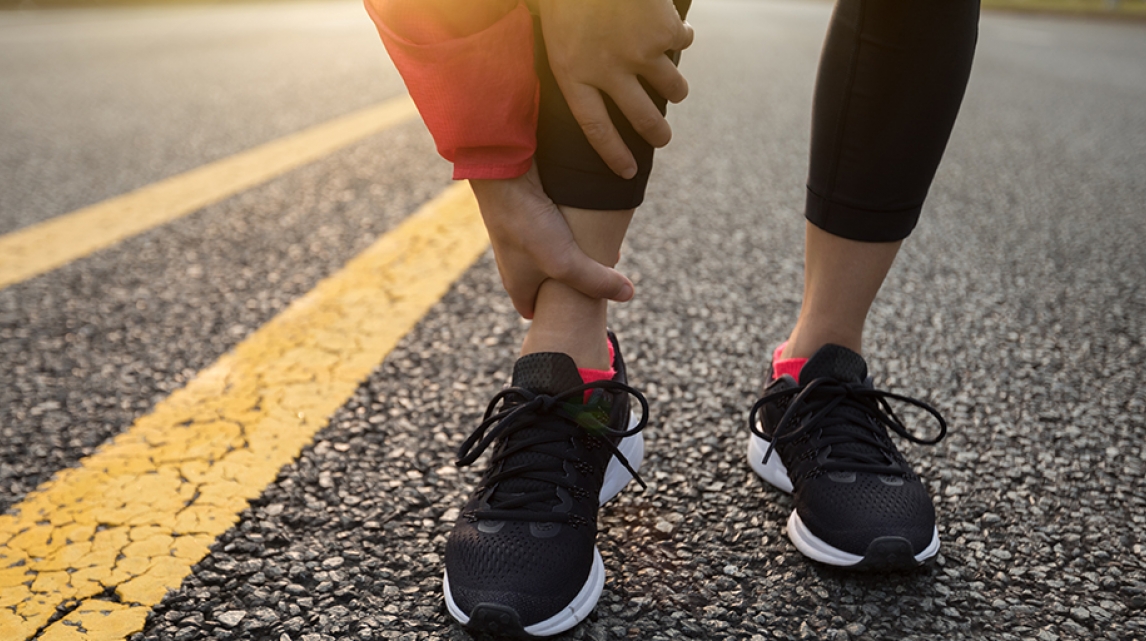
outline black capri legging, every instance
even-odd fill
[[[980,0],[838,0],[829,26],[816,81],[812,118],[811,155],[805,215],[810,222],[834,235],[859,241],[887,242],[905,239],[913,230],[951,132],[968,81],[977,37]],[[574,119],[549,68],[539,25],[535,25],[537,70],[541,82],[537,164],[544,189],[557,204],[588,209],[623,210],[641,205],[652,166],[653,150],[630,125],[613,102],[604,97],[614,124],[638,161],[638,174],[629,181],[616,176],[593,150]],[[692,0],[675,0],[683,18]],[[666,100],[649,91],[663,113]]]

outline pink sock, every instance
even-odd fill
[[[606,370],[602,370],[583,368],[578,368],[578,371],[584,383],[591,383],[603,380],[612,380],[616,373],[615,368],[611,367]],[[614,350],[611,340],[608,345],[610,363],[612,363],[614,358]],[[588,400],[589,391],[584,395]]]
[[[603,380],[611,380],[614,376],[616,372],[613,368],[606,370],[597,370],[593,369],[579,368],[578,371],[584,383],[591,383]]]
[[[785,341],[776,348],[773,354],[773,362],[772,381],[786,374],[791,376],[798,381],[800,372],[802,368],[807,362],[808,358],[795,358],[781,359],[781,354],[788,341]]]

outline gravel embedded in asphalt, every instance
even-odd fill
[[[938,447],[900,446],[932,489],[943,547],[935,565],[899,575],[855,575],[805,561],[782,532],[792,501],[755,477],[744,461],[747,410],[759,392],[761,369],[796,317],[800,298],[802,203],[812,78],[828,7],[820,4],[708,1],[693,9],[699,41],[683,60],[693,95],[672,111],[675,141],[659,155],[648,201],[634,220],[621,269],[637,281],[637,299],[613,312],[633,383],[652,403],[643,493],[633,486],[602,510],[600,545],[609,579],[596,611],[564,639],[1116,639],[1146,638],[1146,483],[1142,445],[1146,408],[1146,253],[1146,182],[1139,177],[1146,141],[1143,25],[987,15],[968,98],[918,231],[906,244],[872,313],[865,349],[878,386],[934,402],[953,427]],[[515,318],[487,254],[398,346],[295,463],[287,467],[188,579],[157,608],[135,641],[178,639],[467,639],[442,606],[440,579],[445,538],[477,471],[452,467],[453,451],[479,420],[488,399],[505,383],[526,325]],[[385,182],[374,202],[349,201],[359,219],[391,221],[444,184],[445,171],[423,138],[385,158],[408,179]],[[155,322],[188,331],[187,314],[209,314],[250,327],[266,317],[203,297],[203,307],[177,314],[160,297]],[[353,166],[340,152],[303,184],[310,196],[289,211],[302,218],[342,189],[317,187]],[[249,238],[274,227],[266,192],[254,191],[188,221],[238,210],[255,217]],[[82,263],[19,287],[47,287],[51,278],[119,277],[125,257]],[[153,362],[206,361],[234,340],[204,330],[191,341],[210,343],[195,358],[160,350]],[[36,392],[34,374],[8,374],[21,390],[0,408]],[[292,269],[316,273],[337,264],[333,255],[313,267],[306,252]],[[42,331],[86,316],[64,306]],[[279,306],[307,288],[266,287]],[[92,306],[102,291],[72,288],[74,304]],[[95,379],[105,399],[138,392]],[[272,191],[289,203],[296,178],[283,177]],[[3,421],[25,436],[34,425],[28,414]],[[165,344],[159,327],[132,359]],[[143,404],[167,389],[156,385],[133,397]],[[270,234],[256,266],[282,241]],[[51,359],[54,343],[24,350]],[[373,193],[365,171],[357,193]]]

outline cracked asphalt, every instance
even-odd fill
[[[933,402],[951,422],[950,436],[936,447],[902,445],[935,497],[943,549],[935,565],[905,575],[852,575],[805,561],[782,533],[792,502],[753,476],[744,459],[747,414],[771,348],[785,336],[799,309],[803,189],[812,83],[830,5],[804,2],[705,0],[692,9],[698,40],[682,61],[693,95],[671,111],[675,141],[659,154],[647,202],[634,219],[620,268],[637,282],[637,298],[612,312],[633,382],[653,404],[642,492],[632,486],[602,511],[600,545],[609,579],[596,613],[562,639],[1146,639],[1146,483],[1142,441],[1146,426],[1146,209],[1146,24],[985,14],[968,96],[917,231],[906,244],[871,314],[865,349],[878,386]],[[0,502],[7,509],[56,472],[81,460],[448,185],[448,170],[419,123],[394,128],[242,194],[0,293]],[[388,356],[294,464],[287,465],[177,590],[156,607],[135,641],[218,639],[467,639],[441,605],[440,583],[445,536],[477,472],[452,466],[452,455],[507,377],[526,326],[514,316],[487,253]],[[11,231],[400,93],[401,87],[359,4],[339,1],[282,5],[0,13],[0,78],[20,91],[0,95],[0,231]],[[162,109],[129,111],[131,95],[142,105],[180,105],[187,117],[164,118]],[[89,103],[100,118],[73,120],[76,105]],[[152,82],[188,70],[185,82]]]

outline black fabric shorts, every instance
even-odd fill
[[[540,102],[536,162],[542,184],[547,193],[557,204],[586,209],[609,210],[624,210],[636,208],[642,203],[652,167],[653,147],[640,136],[609,97],[603,94],[606,106],[615,126],[637,162],[638,172],[632,179],[624,179],[614,173],[591,146],[573,116],[560,90],[549,66],[539,21],[535,15],[534,22],[536,68],[540,82]],[[645,84],[645,88],[663,115],[667,101]],[[678,12],[684,19],[692,0],[673,0]]]
[[[955,121],[969,76],[977,37],[980,0],[837,0],[820,60],[813,105],[810,164],[805,215],[810,222],[834,235],[867,242],[889,242],[906,238],[914,228]],[[652,166],[653,150],[634,130],[612,102],[604,97],[613,121],[638,162],[638,174],[628,181],[615,175],[592,149],[570,112],[548,66],[540,26],[536,28],[537,69],[541,84],[537,163],[544,188],[557,204],[589,209],[620,210],[635,208],[642,202]],[[675,2],[683,18],[690,1]],[[666,101],[650,92],[663,114]]]

